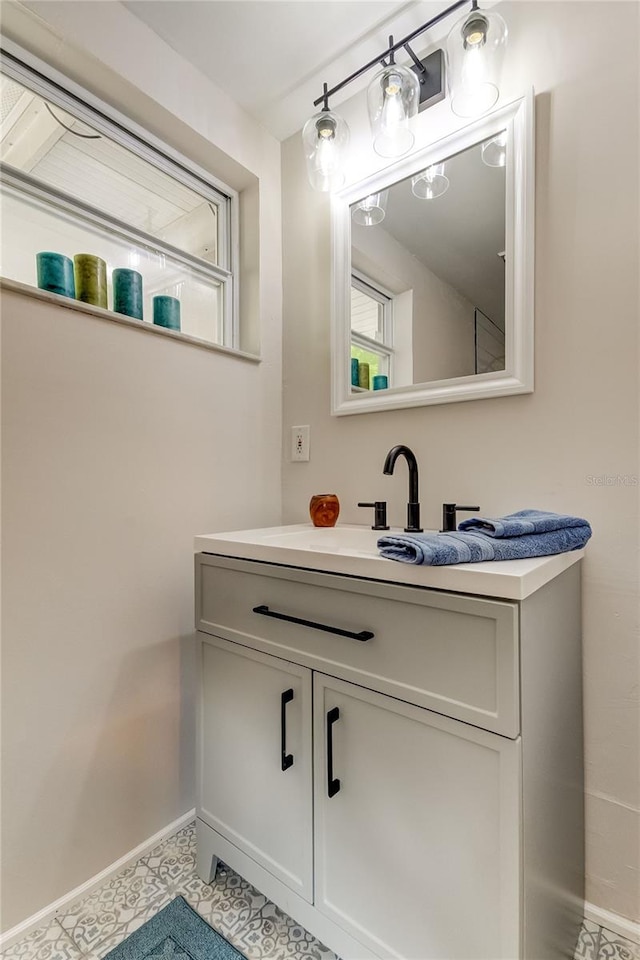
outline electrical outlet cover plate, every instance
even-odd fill
[[[291,426],[291,462],[307,462],[310,458],[310,429],[308,424],[301,426]]]

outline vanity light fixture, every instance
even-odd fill
[[[303,141],[309,180],[313,188],[322,192],[338,189],[344,181],[343,166],[349,139],[349,131],[346,122],[329,109],[329,98],[374,67],[382,67],[369,85],[367,97],[375,151],[382,157],[399,157],[411,150],[415,139],[410,123],[416,113],[444,99],[444,55],[440,48],[421,60],[410,46],[417,37],[468,4],[470,0],[458,0],[398,42],[390,36],[387,49],[330,89],[324,84],[323,94],[313,102],[315,107],[322,105],[321,111],[309,119],[303,129]],[[447,65],[452,111],[461,116],[478,116],[492,108],[499,96],[498,82],[507,35],[506,23],[498,14],[478,9],[478,0],[471,0],[471,11],[455,24],[447,39]],[[403,49],[413,62],[410,66],[395,64],[395,53]]]
[[[369,195],[355,205],[352,211],[352,219],[358,224],[364,226],[373,226],[382,222],[385,216],[388,196],[388,189],[381,192]]]
[[[483,162],[488,166],[493,167],[503,167],[506,165],[507,137],[506,131],[502,131],[501,133],[482,144],[481,153]]]
[[[420,173],[412,177],[412,191],[415,196],[420,199],[431,200],[443,195],[449,187],[450,183],[448,178],[445,174],[445,163],[438,163],[427,168]]]
[[[481,11],[474,7],[471,12],[456,22],[447,37],[447,58],[448,80],[452,111],[460,117],[475,117],[484,114],[494,106],[499,96],[499,77],[508,33],[506,23],[500,15],[492,11]]]
[[[314,189],[323,192],[339,189],[344,181],[344,162],[350,136],[348,125],[341,117],[329,110],[328,104],[327,85],[324,84],[324,105],[321,111],[309,119],[304,126],[302,135],[309,180]]]
[[[368,88],[367,96],[370,122],[373,135],[373,149],[381,156],[390,158],[405,155],[413,146],[415,137],[409,126],[409,120],[418,113],[420,82],[415,72],[410,68],[395,64],[395,55],[390,53],[390,64],[375,75]],[[393,45],[393,37],[389,37],[391,47]]]

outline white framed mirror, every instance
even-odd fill
[[[534,179],[533,92],[332,196],[333,292],[332,341],[332,415],[344,415],[533,392]]]

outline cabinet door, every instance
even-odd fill
[[[198,816],[306,900],[312,900],[312,759],[311,736],[311,670],[253,651],[221,639],[200,636],[200,684],[198,722]]]
[[[520,916],[520,743],[324,675],[314,674],[316,907],[380,956],[416,960],[494,960],[519,957]]]

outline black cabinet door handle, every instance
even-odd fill
[[[286,749],[286,705],[294,699],[294,690],[290,688],[281,693],[281,768],[284,772],[294,764],[294,758],[292,754],[287,754]]]
[[[260,605],[253,608],[253,612],[257,614],[305,626],[322,631],[364,642],[373,638],[375,634],[370,631],[365,631],[355,632],[344,630],[340,628],[272,611],[271,611],[267,605]]]
[[[328,711],[326,719],[327,727],[327,787],[328,797],[331,798],[339,792],[341,784],[339,778],[334,778],[333,773],[333,735],[332,731],[333,725],[339,718],[340,714],[337,706]]]

